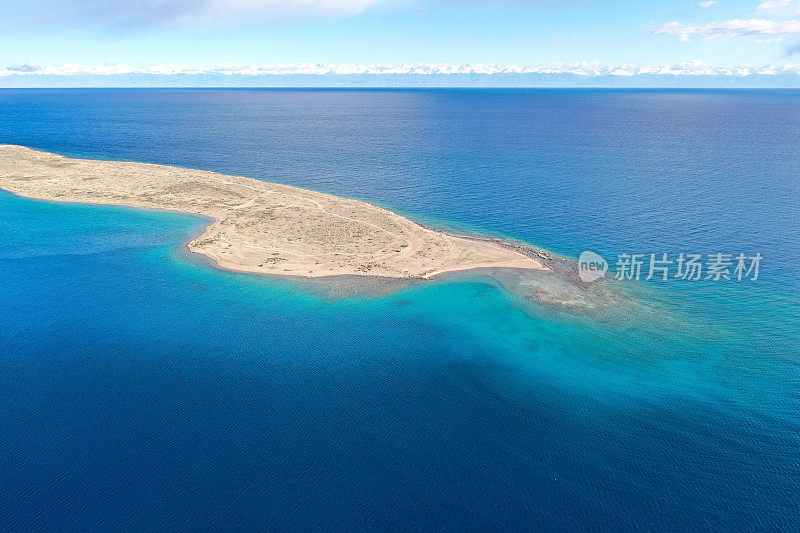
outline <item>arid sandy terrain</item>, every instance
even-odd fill
[[[340,275],[364,275],[400,278],[429,278],[441,273],[480,268],[548,269],[539,260],[503,243],[455,236],[425,227],[392,212],[364,202],[254,179],[152,164],[75,159],[14,145],[0,145],[0,187],[25,197],[57,201],[128,206],[175,211],[205,216],[214,220],[201,235],[189,244],[189,250],[208,256],[223,268],[245,272],[313,277]]]

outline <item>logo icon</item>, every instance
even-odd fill
[[[589,251],[585,251],[580,254],[578,262],[578,273],[581,280],[588,283],[603,278],[608,270],[608,263],[603,257],[596,253]]]

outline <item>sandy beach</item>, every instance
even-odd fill
[[[350,275],[427,279],[443,273],[480,268],[548,269],[543,263],[519,248],[504,243],[451,235],[419,224],[390,211],[365,202],[248,178],[154,164],[76,159],[13,145],[0,145],[0,188],[25,197],[55,201],[124,206],[175,211],[204,216],[213,220],[204,233],[188,244],[190,250],[207,256],[223,268],[242,272],[311,277]]]

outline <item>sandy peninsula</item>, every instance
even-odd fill
[[[429,278],[442,273],[480,268],[548,269],[531,253],[503,243],[450,235],[421,225],[388,210],[360,201],[248,178],[154,164],[76,159],[13,145],[0,145],[0,188],[25,197],[56,201],[125,206],[183,212],[214,219],[203,234],[188,244],[190,250],[207,256],[223,268],[242,272],[313,277],[344,275],[364,275],[397,278]]]

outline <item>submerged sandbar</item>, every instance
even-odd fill
[[[549,270],[533,253],[504,243],[451,235],[419,224],[390,211],[365,202],[254,179],[155,164],[78,159],[13,145],[0,145],[0,187],[25,197],[56,201],[125,206],[184,212],[214,219],[201,235],[188,244],[189,250],[207,256],[223,268],[251,273],[314,277],[352,275],[398,278],[429,278],[443,273],[482,268]]]

